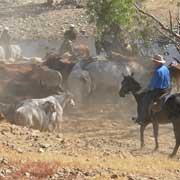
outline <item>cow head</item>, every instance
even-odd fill
[[[70,92],[66,92],[66,105],[70,106],[70,107],[74,108],[76,104],[75,105],[74,97]]]

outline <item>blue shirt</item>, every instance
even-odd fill
[[[165,89],[170,87],[170,74],[168,69],[165,65],[161,65],[157,67],[154,71],[153,75],[149,84],[148,87],[149,90],[158,89]]]

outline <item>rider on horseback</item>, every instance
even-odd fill
[[[149,114],[149,109],[151,104],[156,101],[164,95],[170,92],[170,74],[168,68],[164,65],[166,62],[163,57],[164,56],[159,55],[155,55],[152,60],[153,60],[154,68],[154,72],[150,82],[148,86],[148,90],[145,94],[142,100],[142,103],[140,109],[138,113],[138,117],[136,120],[137,123],[141,124],[144,122],[145,118],[147,118]]]
[[[8,59],[10,58],[10,45],[11,37],[9,33],[9,28],[7,27],[5,27],[1,35],[0,40],[1,43],[4,48],[5,54],[5,58]]]
[[[71,24],[68,30],[65,31],[64,35],[64,39],[61,46],[59,50],[59,52],[62,56],[65,52],[70,51],[68,52],[72,53],[72,43],[75,41],[77,37],[77,33],[75,29],[75,25],[73,24]]]

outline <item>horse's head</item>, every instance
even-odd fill
[[[133,74],[126,76],[124,76],[124,78],[121,84],[121,90],[120,88],[119,93],[120,97],[125,97],[126,94],[130,92],[134,93],[140,90],[141,88],[140,84],[133,78]]]

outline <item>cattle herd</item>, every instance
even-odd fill
[[[18,125],[41,130],[42,131],[61,131],[60,127],[62,122],[63,110],[69,103],[71,106],[82,107],[81,104],[87,104],[94,96],[96,100],[100,96],[108,95],[113,96],[113,94],[118,95],[118,91],[121,85],[122,78],[122,74],[129,75],[131,67],[129,62],[125,60],[120,61],[100,60],[95,59],[91,58],[87,60],[88,59],[84,59],[77,61],[71,61],[67,59],[62,58],[55,54],[48,54],[42,62],[31,63],[32,70],[29,76],[34,81],[38,84],[41,89],[50,92],[48,98],[40,94],[36,99],[27,99],[16,102],[12,104],[0,104],[0,109],[6,118],[8,120],[12,123]]]
[[[29,63],[32,69],[28,75],[38,86],[42,90],[36,98],[30,98],[22,100],[9,104],[0,103],[0,110],[2,114],[0,114],[0,119],[5,117],[10,123],[35,129],[39,129],[41,131],[62,132],[63,111],[65,107],[72,107],[81,108],[85,105],[92,105],[92,103],[109,103],[109,98],[112,104],[120,101],[119,95],[118,93],[122,86],[123,78],[133,73],[135,78],[143,87],[147,83],[151,73],[152,65],[151,61],[142,61],[142,59],[136,59],[129,57],[122,56],[121,54],[114,54],[115,57],[110,60],[101,60],[87,56],[89,58],[83,57],[75,61],[69,56],[60,56],[54,53],[49,53],[43,60],[36,57],[24,60]],[[49,94],[47,95],[43,94],[44,89]]]

